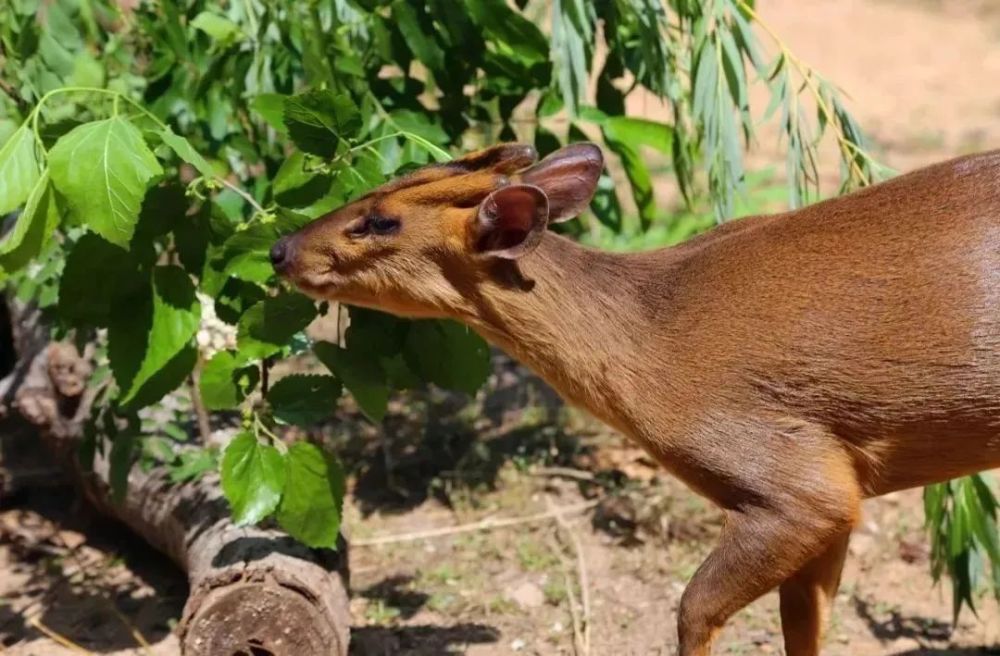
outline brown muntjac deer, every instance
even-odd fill
[[[449,317],[461,320],[538,372],[570,402],[583,407],[642,446],[664,467],[722,508],[727,518],[717,546],[695,574],[682,597],[678,620],[680,652],[685,656],[710,654],[713,639],[730,615],[777,586],[786,651],[792,655],[818,654],[826,613],[837,590],[849,536],[864,498],[1000,467],[1000,151],[939,164],[845,196],[795,211],[730,222],[674,248],[619,255],[587,248],[547,230],[547,224],[576,217],[588,206],[603,166],[601,151],[591,143],[568,146],[537,163],[532,147],[499,145],[395,180],[279,241],[270,252],[275,269],[309,295],[416,317]]]

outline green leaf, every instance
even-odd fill
[[[191,22],[191,26],[204,32],[210,36],[213,40],[224,42],[236,41],[238,37],[242,37],[242,33],[238,25],[226,18],[210,12],[204,11],[196,16]]]
[[[120,283],[132,280],[138,274],[135,262],[128,252],[91,233],[86,233],[78,240],[69,253],[59,287],[59,312],[69,320],[97,326],[106,326]],[[107,281],[107,284],[93,284],[98,281]]]
[[[396,0],[392,4],[392,17],[409,48],[420,61],[433,71],[441,71],[445,64],[445,53],[434,38],[433,34],[424,33],[416,8],[406,0]]]
[[[20,269],[27,265],[30,260],[37,256],[54,231],[59,221],[59,215],[55,195],[49,183],[49,175],[46,171],[38,179],[28,198],[25,206],[13,228],[0,242],[0,269],[9,273]]]
[[[619,156],[630,184],[634,201],[638,210],[643,227],[647,228],[654,218],[656,208],[651,176],[646,164],[638,150],[633,144],[615,138],[613,134],[605,132],[604,136],[609,148]]]
[[[622,210],[613,179],[608,173],[603,173],[598,181],[597,190],[592,200],[590,208],[602,224],[617,232],[621,232],[622,218]]]
[[[650,147],[665,155],[670,155],[673,147],[673,129],[667,124],[645,119],[618,116],[605,119],[601,124],[604,133],[614,139],[628,144],[637,150],[641,147]]]
[[[361,116],[356,105],[349,96],[326,90],[314,90],[286,98],[284,105],[284,122],[292,139],[298,148],[308,153],[328,158],[335,154],[337,146],[341,140],[355,137],[362,124]]]
[[[57,190],[64,195],[77,216],[96,232],[116,245],[127,247],[137,223],[142,201],[148,187],[163,171],[138,129],[121,116],[80,125],[58,140],[50,151],[49,160],[52,180]]]
[[[119,504],[123,502],[127,493],[128,475],[132,465],[132,457],[136,441],[136,437],[133,433],[126,431],[117,434],[114,439],[109,457],[109,482],[114,503]]]
[[[317,314],[314,302],[304,295],[293,292],[284,292],[252,306],[244,313],[239,322],[237,335],[238,349],[241,355],[248,358],[262,358],[272,355],[288,344],[294,335],[307,327]]]
[[[202,448],[198,449],[185,449],[177,454],[177,462],[168,465],[169,477],[172,483],[181,483],[195,479],[207,472],[217,468],[218,464],[217,450],[213,448]]]
[[[190,343],[199,326],[201,309],[194,287],[186,272],[175,266],[158,266],[153,269],[151,287],[143,290],[114,309],[109,327],[109,357],[116,381],[122,391],[121,403],[128,404],[144,385]]]
[[[41,176],[39,164],[35,152],[35,137],[27,122],[12,134],[0,149],[0,217],[21,206],[28,198]]]
[[[165,396],[179,387],[186,381],[193,370],[198,358],[198,349],[192,344],[186,345],[160,369],[152,374],[149,378],[128,401],[126,405],[128,409],[140,409],[158,402]]]
[[[490,356],[488,347],[483,339],[467,327],[450,320],[423,320],[414,322],[407,333],[404,352],[407,363],[418,376],[443,388],[458,390],[473,394],[482,386],[490,372]]]
[[[201,210],[193,214],[183,214],[173,223],[172,230],[174,238],[174,245],[180,262],[188,272],[202,280],[205,273],[205,265],[212,236],[209,213],[204,205]]]
[[[235,233],[227,239],[223,246],[222,259],[224,263],[223,272],[226,276],[233,276],[249,282],[264,283],[275,274],[269,258],[269,251],[279,236],[277,224],[257,222],[244,230]]]
[[[205,365],[201,373],[199,387],[205,407],[210,410],[222,410],[236,408],[256,386],[259,380],[259,368],[253,364],[248,365],[245,358],[232,351],[219,351]]]
[[[286,207],[294,208],[305,207],[314,203],[328,193],[331,187],[331,179],[329,175],[308,169],[307,156],[302,151],[296,151],[286,158],[275,175],[273,182],[273,192],[278,203]]]
[[[261,444],[253,434],[244,431],[233,439],[227,446],[223,454],[221,465],[221,484],[223,492],[229,503],[234,523],[239,526],[255,524],[271,513],[277,507],[286,483],[286,468],[285,457],[273,446]]]
[[[505,0],[465,0],[466,6],[474,22],[489,35],[505,43],[523,57],[535,61],[546,61],[549,56],[549,42],[537,25],[512,9]]]
[[[256,96],[250,103],[250,107],[258,115],[269,125],[281,134],[287,134],[287,127],[284,122],[284,105],[286,96],[275,93],[264,93]]]
[[[279,380],[268,390],[267,399],[276,418],[287,423],[306,426],[328,419],[333,413],[336,400],[342,390],[340,384],[333,376],[292,374]]]
[[[172,462],[176,459],[176,455],[174,451],[173,441],[165,437],[153,436],[146,436],[141,441],[140,457],[143,462],[153,461],[151,464],[166,463]]]
[[[326,457],[319,448],[306,442],[297,442],[289,448],[286,458],[286,485],[276,515],[281,527],[293,537],[311,547],[318,548],[334,548],[339,534],[344,493],[344,475],[339,465],[334,459]]]
[[[195,167],[203,176],[210,178],[214,178],[215,174],[211,166],[193,147],[185,137],[175,134],[169,126],[164,129],[160,129],[158,133],[164,143],[170,147],[181,159]]]
[[[80,51],[74,59],[72,74],[68,80],[69,84],[73,86],[92,87],[103,88],[105,81],[105,72],[102,64],[86,51]]]
[[[313,345],[314,353],[323,364],[340,379],[368,418],[377,423],[383,419],[386,413],[389,395],[386,374],[377,357],[355,350],[346,350],[330,343],[320,342]]]
[[[401,351],[409,322],[389,314],[369,309],[351,306],[349,310],[350,324],[345,334],[345,339],[348,349],[372,358],[392,357]]]

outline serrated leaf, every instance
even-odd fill
[[[377,358],[360,351],[346,350],[334,344],[323,342],[314,344],[313,350],[319,360],[342,381],[366,416],[374,422],[378,423],[384,418],[387,408],[389,393],[386,374]]]
[[[8,273],[16,271],[27,265],[29,261],[39,254],[60,221],[56,198],[49,182],[48,171],[38,178],[28,198],[25,206],[13,228],[0,242],[0,269]]]
[[[113,308],[109,329],[109,356],[116,381],[122,391],[121,403],[128,404],[146,383],[190,343],[198,328],[201,314],[201,306],[195,295],[195,288],[185,271],[177,266],[157,266],[152,273],[150,286]]]
[[[287,423],[304,426],[314,424],[330,417],[334,410],[336,401],[341,392],[341,385],[334,377],[322,375],[309,375],[293,374],[280,379],[268,390],[267,399],[276,418]]]
[[[209,178],[213,178],[215,174],[209,163],[197,152],[186,138],[173,132],[169,126],[164,129],[160,129],[158,133],[163,142],[173,150],[178,157],[195,167],[202,175]]]
[[[259,380],[259,368],[253,364],[248,365],[245,358],[233,351],[219,351],[204,366],[201,373],[199,387],[205,407],[210,410],[222,410],[236,408],[256,386]]]
[[[335,154],[337,146],[341,140],[355,137],[362,124],[361,116],[356,105],[349,96],[328,90],[314,90],[288,97],[284,101],[284,122],[292,139],[298,148],[306,152],[323,157],[328,158]]]
[[[35,136],[26,122],[13,133],[0,148],[0,217],[19,207],[26,201],[39,180],[41,173],[35,150]]]
[[[463,391],[473,395],[482,385],[490,373],[490,358],[488,346],[482,338],[464,325],[448,320],[422,320],[413,322],[406,336],[404,356],[412,371],[424,380],[444,388]]]
[[[49,162],[52,181],[59,192],[64,195],[75,214],[93,230],[114,244],[127,247],[135,229],[144,195],[150,184],[164,172],[138,129],[121,116],[80,125],[59,139],[49,152]]]
[[[326,457],[319,448],[306,442],[297,442],[290,447],[286,456],[286,483],[277,514],[279,525],[292,536],[310,547],[319,548],[335,548],[339,534],[344,493],[344,475],[337,460]]]
[[[239,322],[237,336],[238,350],[241,356],[249,358],[263,358],[274,354],[287,344],[295,334],[306,328],[316,315],[316,309],[313,301],[301,294],[294,292],[284,292],[274,297],[270,297],[252,306],[244,313]]]
[[[227,446],[223,454],[221,465],[221,488],[230,505],[233,522],[239,526],[255,524],[271,513],[277,507],[286,483],[286,468],[285,457],[273,446],[261,444],[253,434],[244,431],[233,439]]]

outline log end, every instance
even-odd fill
[[[247,581],[215,588],[206,592],[187,619],[182,637],[184,654],[190,656],[347,656],[349,619],[346,615],[346,592],[341,588],[344,600],[333,607],[342,612],[331,615],[331,607],[322,600],[311,598],[295,587],[285,585],[270,577],[262,581]]]

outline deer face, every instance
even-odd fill
[[[313,297],[380,309],[404,316],[450,316],[471,288],[500,260],[513,260],[528,254],[539,244],[550,221],[568,220],[583,212],[592,197],[604,163],[598,147],[584,143],[565,147],[535,165],[536,153],[529,145],[505,144],[482,150],[445,164],[427,166],[383,186],[279,240],[270,251],[271,260],[277,272]]]

